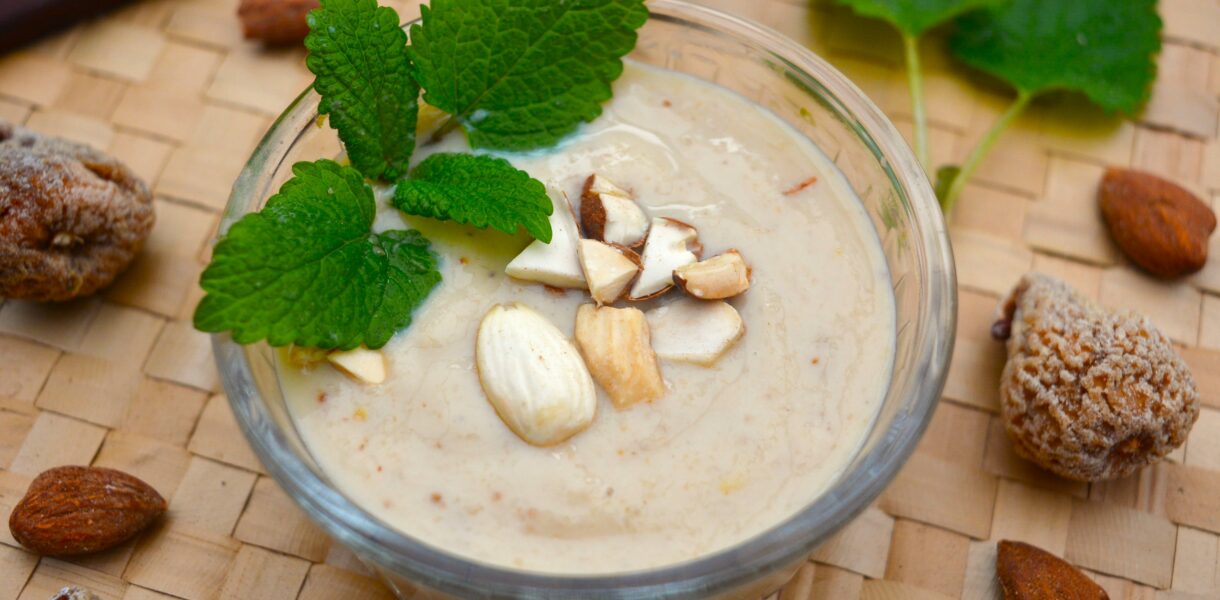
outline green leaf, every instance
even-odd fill
[[[1069,90],[1083,93],[1092,101],[1109,111],[1137,112],[1148,98],[1156,72],[1155,54],[1159,51],[1161,21],[1156,12],[1156,0],[1012,0],[1001,7],[962,16],[950,43],[953,53],[965,63],[1006,81],[1021,91],[1034,95],[1051,90]]]
[[[311,31],[304,42],[310,52],[306,60],[307,67],[316,75],[314,88],[322,97],[318,112],[330,117],[330,125],[337,130],[353,165],[371,179],[393,180],[406,173],[415,143],[419,88],[412,75],[412,68],[406,50],[406,33],[401,29],[399,18],[393,9],[378,6],[375,0],[322,0],[320,9],[310,12],[307,18]]]
[[[906,35],[917,37],[934,27],[964,13],[984,7],[997,5],[1005,0],[837,0],[840,4],[852,7],[855,12],[863,16],[882,19],[890,23]]]
[[[621,58],[632,50],[637,40],[636,30],[646,21],[648,13],[642,0],[432,0],[431,6],[422,7],[422,24],[411,26],[411,55],[427,102],[452,114],[465,129],[473,147],[513,150],[526,150],[549,146],[601,113],[601,104],[612,96],[611,84],[623,72]]]
[[[398,182],[393,201],[394,205],[406,213],[443,220],[450,220],[480,228],[490,227],[511,235],[521,226],[537,239],[549,244],[552,234],[548,217],[553,211],[553,205],[543,184],[525,172],[517,169],[504,159],[483,155],[440,153],[428,157],[414,168],[409,179]]]
[[[382,347],[396,331],[409,325],[412,311],[441,279],[427,241],[417,231],[391,231],[374,235],[370,229],[376,212],[373,193],[358,171],[328,160],[293,165],[294,178],[287,181],[260,212],[248,214],[232,226],[215,247],[212,260],[200,279],[206,295],[195,310],[194,323],[199,330],[211,332],[231,331],[234,340],[245,345],[265,338],[273,346],[292,344],[309,347],[350,349],[362,343],[371,348]]]

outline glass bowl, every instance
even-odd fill
[[[830,488],[789,519],[733,547],[684,563],[645,571],[597,576],[557,576],[493,567],[438,550],[389,527],[344,497],[315,463],[291,421],[275,374],[273,350],[264,344],[240,346],[220,334],[212,342],[227,394],[240,426],[268,471],[313,520],[351,549],[403,597],[439,596],[628,598],[736,596],[765,593],[779,586],[816,546],[858,514],[884,489],[911,453],[929,421],[944,384],[954,338],[957,297],[952,257],[938,204],[921,167],[893,125],[854,84],[811,51],[773,31],[729,15],[676,0],[650,0],[651,15],[630,58],[682,72],[722,85],[764,106],[814,141],[837,164],[867,209],[887,259],[896,301],[897,344],[890,386],[870,434],[855,457]],[[256,211],[289,175],[293,162],[335,156],[341,151],[334,130],[316,125],[319,95],[308,89],[277,119],[236,182],[222,222],[222,231],[248,212]]]

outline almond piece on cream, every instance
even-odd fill
[[[587,178],[582,192],[580,210],[581,221],[585,234],[588,238],[633,248],[643,245],[649,229],[649,221],[643,211],[630,197],[626,192],[601,176],[594,174]]]
[[[327,354],[326,359],[342,373],[359,382],[376,385],[384,382],[386,378],[386,366],[384,356],[380,350],[372,350],[361,346],[345,351],[334,351]]]
[[[513,278],[541,283],[555,287],[584,289],[587,284],[579,261],[577,243],[580,238],[570,204],[564,196],[551,188],[547,189],[553,203],[553,211],[549,218],[553,237],[549,244],[536,239],[530,244],[507,265],[505,273]]]
[[[746,291],[750,284],[750,269],[737,249],[731,249],[722,254],[699,262],[678,267],[673,274],[674,283],[692,297],[707,300],[717,300],[733,297]]]
[[[710,367],[745,334],[745,325],[735,308],[723,301],[705,301],[686,298],[681,298],[666,305],[649,311],[646,315],[651,328],[653,349],[660,358]]]
[[[649,326],[641,310],[634,308],[616,308],[586,304],[578,309],[575,328],[576,342],[594,379],[605,391],[617,409],[624,409],[641,402],[651,402],[662,397],[666,391],[656,356],[651,346]]]
[[[539,313],[521,303],[494,305],[481,320],[476,339],[476,363],[481,384],[488,399],[504,423],[525,442],[537,446],[548,446],[560,443],[585,429],[595,417],[597,398],[593,381],[575,346],[559,329]]]
[[[593,299],[600,305],[614,303],[625,291],[641,270],[641,258],[633,250],[617,244],[609,244],[594,240],[583,239],[579,241],[579,255],[589,289]]]
[[[642,254],[643,269],[628,294],[628,299],[632,301],[640,301],[658,297],[674,286],[674,271],[680,267],[697,262],[702,249],[699,243],[697,230],[688,224],[671,218],[657,217],[652,220],[650,232]]]
[[[630,198],[631,194],[618,186],[603,176],[594,173],[587,178],[584,185],[583,192],[586,193],[591,192],[597,194],[607,194],[623,198]]]

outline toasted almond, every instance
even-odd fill
[[[651,328],[653,348],[658,356],[663,359],[691,363],[703,366],[711,366],[745,334],[745,325],[735,308],[723,301],[705,301],[686,298],[680,298],[672,302],[649,311],[646,315]]]
[[[628,294],[628,299],[632,301],[640,301],[658,297],[673,287],[673,271],[682,266],[697,262],[702,249],[699,243],[697,230],[693,226],[671,218],[659,217],[653,219],[649,235],[642,254],[642,271]]]
[[[1006,540],[1001,540],[997,545],[996,569],[998,578],[1005,600],[1109,600],[1109,594],[1087,575],[1069,563],[1044,550],[1022,542]]]
[[[579,242],[579,255],[591,295],[598,304],[612,304],[624,293],[641,269],[641,259],[633,250],[617,244],[608,244],[599,241],[586,239]]]
[[[380,350],[373,350],[363,347],[358,347],[347,351],[335,351],[328,353],[326,357],[329,362],[344,374],[359,382],[376,385],[384,382],[386,378],[386,369],[385,358]]]
[[[596,409],[596,393],[592,379],[576,348],[550,321],[524,304],[494,305],[480,323],[476,343],[476,363],[483,390],[503,422],[522,440],[537,447],[558,444],[583,430],[593,421]]]
[[[648,324],[642,312],[635,308],[618,309],[585,304],[578,309],[575,328],[576,342],[593,377],[604,390],[618,409],[624,409],[641,402],[651,402],[664,396],[665,388],[655,354],[652,349]]]
[[[505,270],[506,274],[517,279],[537,282],[556,287],[585,289],[586,283],[578,257],[577,243],[580,238],[570,203],[562,194],[553,189],[547,188],[553,203],[553,211],[549,218],[553,237],[549,244],[536,239],[508,264]]]
[[[629,247],[637,247],[643,244],[649,229],[649,222],[642,209],[631,199],[627,193],[599,175],[594,174],[588,177],[582,191],[580,211],[582,225],[586,236],[599,241],[618,244]]]
[[[734,248],[720,255],[698,262],[678,267],[673,274],[673,282],[688,294],[696,298],[708,300],[726,299],[741,294],[750,287],[750,269],[739,252]]]

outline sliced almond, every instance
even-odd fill
[[[371,350],[362,346],[346,351],[332,351],[326,357],[329,362],[344,374],[359,382],[376,385],[384,382],[386,378],[386,366],[384,356],[380,350]]]
[[[612,304],[622,295],[641,270],[641,257],[631,249],[615,244],[607,244],[599,241],[586,239],[579,242],[579,255],[591,295],[598,304]]]
[[[698,262],[678,267],[673,274],[673,282],[688,294],[698,299],[713,300],[729,298],[745,292],[750,286],[750,269],[738,250],[732,249],[720,255]]]
[[[632,301],[642,301],[660,296],[673,287],[673,272],[680,267],[697,262],[702,249],[699,243],[697,230],[689,224],[670,218],[659,217],[652,220],[650,232],[642,254],[642,271],[628,294],[628,299]]]
[[[596,408],[596,393],[592,379],[579,353],[568,338],[546,318],[524,304],[494,305],[481,320],[476,341],[476,363],[483,390],[503,422],[524,441],[538,447],[560,443],[586,428],[594,419]]]
[[[576,342],[593,377],[604,390],[618,409],[624,409],[641,402],[651,402],[664,396],[665,388],[656,357],[651,347],[649,327],[643,313],[635,308],[618,309],[585,304],[578,309],[575,328]]]
[[[582,225],[586,236],[592,239],[634,248],[644,243],[649,229],[649,222],[642,209],[631,199],[627,193],[599,175],[594,174],[588,178],[582,191],[580,211]]]
[[[603,176],[594,173],[587,178],[585,182],[583,192],[586,193],[591,192],[597,194],[607,194],[623,198],[630,198],[631,194],[618,186]]]
[[[664,306],[651,310],[647,314],[653,337],[653,347],[657,355],[663,359],[691,363],[703,366],[711,366],[745,334],[745,325],[735,308],[723,301],[704,301],[687,298],[681,298]]]
[[[577,243],[580,238],[570,204],[563,195],[552,189],[547,189],[554,206],[549,219],[552,230],[552,239],[549,244],[536,239],[511,261],[505,269],[506,274],[517,279],[537,282],[556,287],[585,289],[586,283],[578,257]]]

